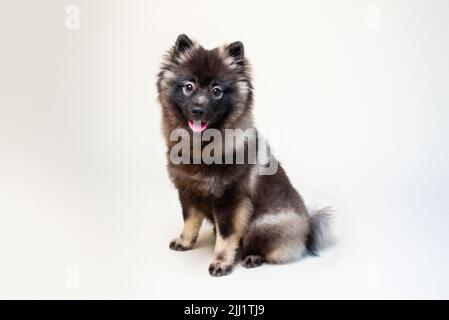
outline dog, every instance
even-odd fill
[[[223,276],[231,273],[237,260],[246,268],[258,267],[265,262],[278,264],[293,261],[308,253],[316,255],[318,250],[325,244],[329,227],[330,216],[328,208],[309,213],[301,197],[292,185],[282,167],[278,165],[272,174],[261,174],[261,169],[266,169],[274,157],[266,147],[263,155],[260,147],[256,147],[256,164],[248,157],[238,163],[211,163],[196,159],[192,146],[183,151],[190,163],[173,163],[170,150],[179,142],[172,139],[172,132],[181,129],[192,137],[213,130],[225,136],[226,130],[254,130],[255,134],[245,136],[243,146],[234,146],[228,151],[214,151],[214,157],[219,160],[228,156],[235,161],[237,153],[248,151],[249,145],[262,139],[254,127],[252,111],[253,107],[253,90],[250,65],[244,53],[244,45],[239,41],[208,50],[182,33],[165,55],[157,79],[158,100],[162,108],[162,130],[168,149],[168,174],[178,191],[184,223],[180,236],[168,244],[170,249],[181,251],[193,249],[203,220],[209,220],[213,225],[216,236],[213,260],[208,269],[211,276]],[[201,152],[206,146],[203,140],[198,144]],[[228,144],[220,140],[220,147]]]

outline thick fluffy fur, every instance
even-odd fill
[[[291,261],[301,256],[307,251],[315,253],[323,237],[322,227],[326,226],[327,212],[323,210],[310,217],[300,196],[291,184],[281,165],[274,175],[258,175],[258,168],[265,163],[251,164],[247,161],[243,164],[173,164],[169,159],[168,164],[169,176],[178,190],[184,221],[184,228],[180,236],[169,244],[172,250],[187,250],[194,247],[203,219],[213,222],[216,232],[215,256],[209,268],[210,275],[221,276],[230,273],[239,253],[241,257],[242,265],[249,268],[259,266],[264,262],[281,263]],[[170,133],[175,129],[183,128],[189,131],[188,120],[206,121],[210,128],[218,129],[223,133],[225,129],[242,129],[253,128],[252,108],[253,102],[253,95],[249,63],[245,57],[242,44],[237,42],[210,50],[205,49],[182,34],[165,56],[157,81],[158,96],[162,109],[162,123],[163,133],[169,149],[178,142],[169,140]],[[215,99],[211,90],[218,85],[223,93],[221,99]],[[193,83],[193,92],[186,95],[185,90],[186,83]],[[196,107],[202,109],[200,114],[193,112]]]

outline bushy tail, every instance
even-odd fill
[[[333,239],[331,232],[331,227],[332,217],[331,212],[333,211],[331,207],[327,207],[317,210],[310,210],[309,214],[311,219],[309,220],[310,226],[310,231],[306,243],[306,247],[309,253],[313,255],[318,255],[318,251],[323,248],[330,245]]]

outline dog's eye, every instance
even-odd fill
[[[215,99],[219,99],[221,98],[223,94],[223,90],[219,87],[217,86],[212,89],[212,93]]]
[[[194,84],[189,82],[185,84],[184,83],[183,89],[183,93],[188,96],[189,95],[193,92],[194,88]]]

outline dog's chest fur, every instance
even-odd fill
[[[168,167],[169,176],[178,190],[182,193],[201,198],[208,198],[219,199],[224,196],[231,189],[240,189],[239,184],[243,184],[243,182],[247,180],[247,176],[251,165],[208,165],[200,164],[196,165],[192,164],[186,165],[174,165],[169,162]]]

